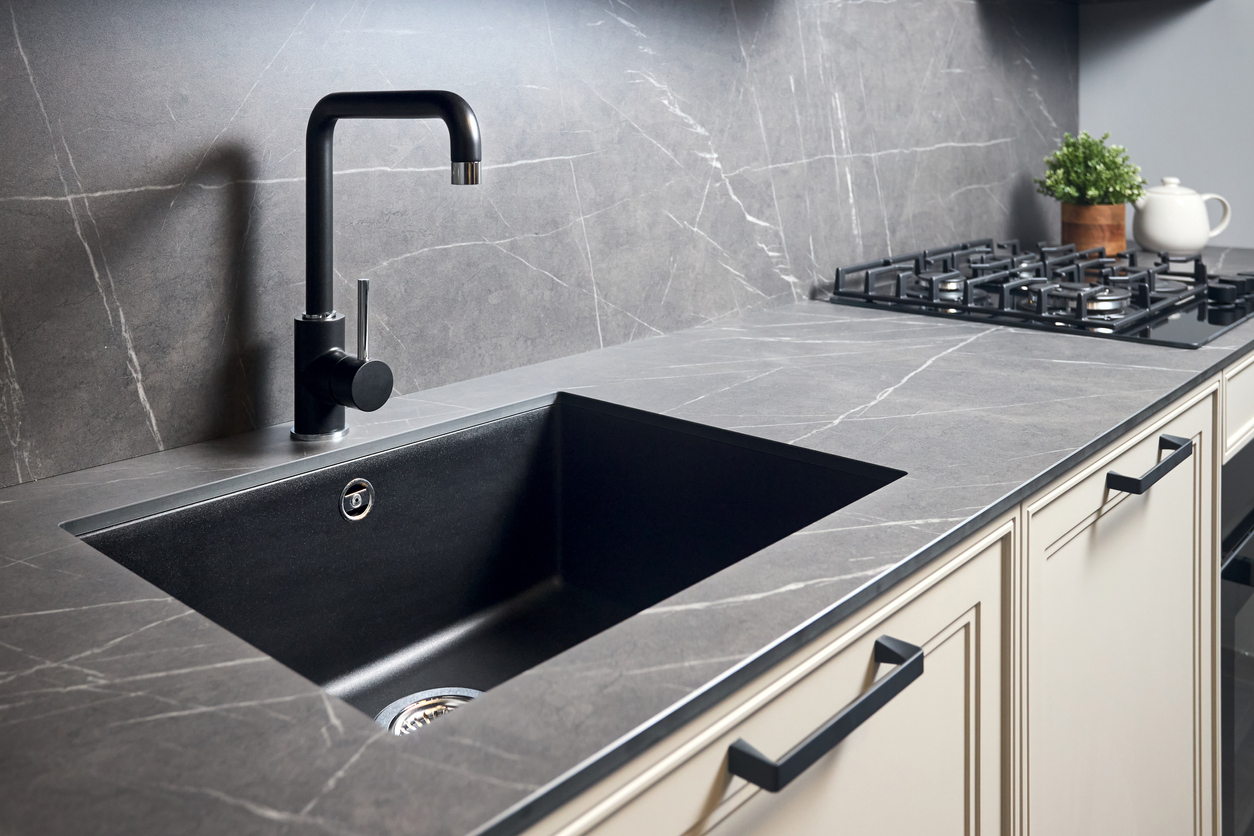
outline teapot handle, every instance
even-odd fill
[[[1214,199],[1219,201],[1223,206],[1223,215],[1218,225],[1208,233],[1211,239],[1223,232],[1229,224],[1231,217],[1231,208],[1229,202],[1221,196],[1216,194],[1203,194],[1201,197],[1203,201]]]

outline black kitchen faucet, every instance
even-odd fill
[[[305,313],[295,318],[295,410],[291,436],[298,441],[321,441],[339,438],[347,432],[345,406],[371,412],[386,403],[392,391],[393,375],[386,363],[368,358],[368,278],[358,280],[357,356],[349,356],[345,350],[345,317],[333,309],[333,271],[332,160],[334,127],[340,118],[392,119],[442,119],[449,130],[453,185],[478,185],[481,156],[480,137],[476,116],[466,100],[448,91],[414,91],[345,92],[326,95],[315,106],[309,118],[306,137],[306,298]]]

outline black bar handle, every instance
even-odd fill
[[[1173,449],[1173,453],[1161,461],[1139,478],[1126,476],[1112,471],[1107,472],[1106,489],[1138,495],[1143,494],[1158,481],[1193,453],[1193,440],[1163,434],[1159,439],[1159,451]]]
[[[897,669],[872,685],[870,689],[845,708],[829,722],[776,761],[771,760],[740,738],[731,744],[728,753],[728,772],[771,792],[778,792],[831,750],[892,699],[923,674],[924,652],[922,648],[885,635],[877,639],[874,646],[875,662],[899,665]]]

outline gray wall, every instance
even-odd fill
[[[1083,6],[1080,13],[1080,128],[1096,136],[1109,131],[1113,142],[1125,145],[1151,185],[1159,185],[1163,176],[1176,176],[1195,191],[1220,193],[1233,204],[1233,218],[1228,230],[1211,241],[1217,246],[1254,247],[1254,167],[1251,163],[1251,137],[1254,133],[1254,49],[1254,4],[1248,0],[1211,0],[1200,2],[1138,1]],[[1212,224],[1217,223],[1222,212],[1217,202],[1209,202]]]
[[[1030,180],[1063,131],[1076,128],[1076,11],[1046,2],[724,0],[488,2],[101,2],[17,0],[0,14],[0,371],[0,484],[11,484],[291,419],[290,326],[303,301],[303,132],[309,109],[323,93],[339,89],[444,88],[462,93],[478,111],[484,140],[482,187],[450,188],[446,134],[438,123],[343,122],[336,133],[338,306],[352,317],[354,281],[368,272],[377,306],[375,353],[392,364],[400,393],[671,331],[805,295],[838,264],[977,235],[1056,236],[1056,207],[1034,195]]]

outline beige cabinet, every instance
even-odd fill
[[[1117,833],[1171,836],[1214,832],[1214,658],[1213,611],[1216,588],[1215,450],[1217,441],[1214,388],[1126,441],[1024,507],[1026,601],[1023,720],[1022,823],[1029,836],[1106,836]],[[1141,493],[1109,475],[1161,477]],[[1182,439],[1193,448],[1177,449]]]
[[[1002,590],[1016,537],[1013,517],[939,562],[937,568],[905,594],[870,607],[658,746],[645,758],[555,815],[530,833],[655,835],[697,833],[739,836],[751,834],[908,833],[955,834],[996,833],[1000,828],[1001,770]],[[741,739],[772,760],[786,755],[898,667],[875,662],[875,640],[885,635],[923,648],[923,673],[779,792],[768,792],[728,773],[728,746]]]

